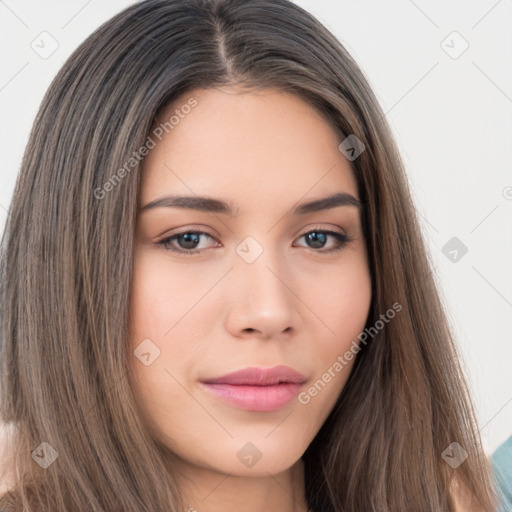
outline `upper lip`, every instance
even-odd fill
[[[306,378],[300,373],[285,365],[281,365],[267,369],[255,367],[250,367],[221,376],[202,380],[203,383],[218,383],[234,385],[258,385],[262,386],[269,385],[274,385],[282,382],[287,383],[297,383],[301,384],[305,382]]]

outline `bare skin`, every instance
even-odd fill
[[[349,161],[339,151],[340,136],[311,106],[294,96],[273,90],[255,93],[232,88],[191,91],[168,106],[160,120],[165,121],[192,96],[198,104],[161,138],[145,159],[139,207],[167,195],[206,196],[226,201],[235,209],[235,216],[175,207],[159,207],[141,211],[137,223],[132,299],[133,327],[132,351],[148,338],[161,352],[147,367],[134,357],[136,392],[153,435],[179,457],[178,478],[187,507],[198,512],[307,512],[302,456],[331,411],[351,372],[354,358],[332,376],[333,363],[348,350],[364,328],[371,302],[371,280],[359,209],[349,204],[299,215],[293,213],[297,205],[343,192],[358,199],[358,190]],[[304,394],[331,368],[331,379],[305,404],[296,397],[275,412],[245,410],[223,401],[205,389],[199,380],[222,375],[250,366],[269,368],[283,363],[307,377],[301,389]],[[238,457],[244,447],[260,459],[250,467]],[[161,246],[156,243],[179,233],[196,233],[194,249],[190,239],[177,237]],[[351,237],[344,245],[326,230]],[[194,250],[196,254],[181,254],[172,250]],[[312,240],[311,231],[325,234]]]

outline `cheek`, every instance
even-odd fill
[[[308,275],[303,282],[300,292],[307,305],[311,305],[311,309],[323,325],[320,337],[328,347],[335,349],[343,349],[348,339],[358,334],[364,328],[372,300],[372,289],[371,278],[365,252],[359,248],[345,254],[339,265],[330,265],[313,275]]]
[[[211,284],[207,279],[198,279],[197,274],[171,262],[156,251],[146,252],[142,251],[134,262],[134,269],[132,289],[132,321],[134,328],[134,343],[152,335],[163,341],[176,337],[175,333],[180,330],[187,321],[187,315],[206,292]]]
[[[132,332],[129,357],[133,373],[133,389],[146,420],[154,433],[158,432],[156,421],[166,421],[167,401],[176,403],[178,397],[174,386],[175,382],[168,372],[174,373],[174,369],[170,368],[167,360],[168,356],[164,343],[165,335],[177,321],[175,312],[176,306],[176,287],[180,285],[174,281],[172,288],[165,269],[159,261],[152,261],[143,254],[137,256],[134,262],[134,271],[132,284],[131,307]],[[179,343],[174,348],[179,352]]]
[[[178,449],[172,439],[182,440],[202,436],[200,427],[205,423],[205,412],[192,396],[194,391],[190,387],[190,376],[199,361],[205,359],[203,352],[208,346],[208,334],[217,317],[201,307],[200,299],[205,296],[218,276],[205,275],[203,279],[195,272],[170,262],[164,257],[142,252],[135,257],[131,299],[132,336],[130,340],[131,345],[129,354],[133,372],[133,389],[145,419],[154,436],[173,449]],[[143,357],[137,357],[134,352]]]
[[[372,300],[371,278],[367,262],[360,253],[354,254],[347,258],[346,264],[323,274],[310,289],[309,297],[314,302],[314,311],[318,313],[320,332],[314,337],[315,343],[314,349],[308,348],[315,374],[310,385],[305,391],[304,399],[298,401],[304,404],[322,403],[322,408],[328,408],[333,406],[347,381],[360,349],[359,335],[364,330]]]

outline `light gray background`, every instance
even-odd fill
[[[405,162],[423,227],[435,265],[435,273],[460,347],[476,405],[485,450],[489,454],[512,433],[512,338],[510,332],[512,313],[512,68],[512,32],[511,28],[512,0],[430,0],[372,0],[297,0],[298,4],[316,16],[340,39],[363,69],[374,89],[392,126]],[[58,1],[0,0],[0,109],[0,222],[3,229],[20,161],[36,111],[50,82],[71,52],[99,25],[133,1],[76,0]],[[463,257],[459,250],[456,263],[443,253],[443,246],[455,236],[469,249]],[[59,46],[50,56],[43,54],[52,50],[52,44]]]

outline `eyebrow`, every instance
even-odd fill
[[[193,196],[164,196],[148,203],[139,209],[141,212],[163,207],[170,207],[190,209],[212,213],[217,213],[234,216],[238,213],[238,207],[236,210],[229,204],[223,201],[209,197]],[[364,204],[361,201],[350,194],[341,192],[327,197],[300,204],[293,211],[293,215],[302,215],[334,208],[342,206],[350,206],[362,209]]]

